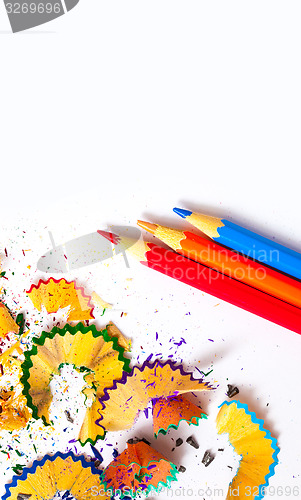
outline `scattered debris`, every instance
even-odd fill
[[[196,449],[200,448],[199,447],[199,445],[193,437],[194,436],[191,436],[187,438],[186,442],[192,446]]]
[[[226,393],[226,395],[230,398],[231,398],[238,394],[239,393],[239,389],[235,386],[228,384],[227,385],[228,389]]]
[[[64,411],[64,412],[66,416],[68,422],[73,423],[74,423],[74,421],[70,414],[71,413],[67,410]]]
[[[143,442],[150,446],[152,444],[149,441],[144,438],[140,438],[136,437],[134,438],[132,438],[128,440],[127,441],[128,444],[136,444],[140,442]]]
[[[177,468],[178,472],[183,473],[186,471],[186,467],[185,467],[181,465]]]
[[[95,463],[98,461],[102,464],[103,458],[99,451],[92,445],[91,444],[91,448],[94,454],[95,458],[96,458]]]
[[[202,461],[202,462],[205,466],[205,467],[209,466],[212,461],[213,461],[215,457],[207,450],[204,454]]]
[[[23,471],[23,466],[19,465],[15,467],[12,467],[12,469],[16,475],[22,475]]]
[[[92,301],[99,309],[103,309],[104,311],[108,309],[112,309],[113,305],[107,302],[103,299],[95,292],[93,292],[92,295]]]
[[[182,445],[183,443],[183,439],[182,438],[178,438],[176,441],[176,447],[178,447]]]

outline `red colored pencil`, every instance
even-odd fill
[[[210,268],[189,259],[177,253],[154,244],[141,241],[135,242],[130,247],[129,240],[108,232],[100,231],[98,232],[111,241],[114,245],[126,246],[128,252],[132,253],[142,264],[159,272],[232,304],[254,314],[295,332],[301,335],[301,309],[234,279],[220,273]]]
[[[176,252],[237,280],[295,306],[301,308],[301,282],[279,272],[249,258],[202,237],[189,231],[181,231],[148,222],[138,221],[138,225],[158,238]]]

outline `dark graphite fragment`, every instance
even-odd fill
[[[184,466],[180,465],[178,468],[178,472],[183,473],[187,470],[186,469]]]
[[[227,385],[228,389],[226,393],[226,395],[230,398],[231,398],[238,394],[239,393],[239,389],[235,386],[228,384]]]
[[[64,412],[66,416],[68,422],[69,421],[70,423],[74,423],[74,421],[70,414],[71,413],[67,410],[64,411]]]
[[[202,462],[205,466],[205,467],[209,466],[212,461],[214,460],[214,456],[207,450],[204,454],[202,461]]]
[[[147,440],[144,438],[140,438],[134,437],[136,438],[131,438],[128,440],[127,441],[128,444],[136,444],[142,441],[143,442],[150,446],[151,443]]]
[[[19,493],[17,496],[17,500],[27,500],[32,496],[31,494]]]
[[[192,446],[196,449],[200,448],[199,447],[199,445],[193,437],[194,436],[191,436],[187,438],[186,442]]]
[[[176,447],[178,447],[182,445],[183,443],[183,439],[179,438],[176,440]]]

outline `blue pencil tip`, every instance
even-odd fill
[[[177,214],[183,218],[185,218],[191,215],[192,213],[191,211],[183,209],[177,208],[173,208],[173,211]]]

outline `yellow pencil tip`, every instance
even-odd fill
[[[147,222],[139,220],[138,219],[137,223],[139,226],[152,234],[155,234],[156,230],[158,226],[157,224],[154,224]]]

